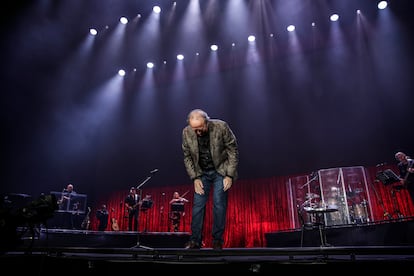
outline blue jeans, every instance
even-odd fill
[[[190,240],[198,243],[201,247],[203,239],[203,228],[206,205],[211,189],[213,189],[213,218],[212,235],[213,241],[217,241],[223,243],[223,237],[226,221],[227,199],[227,191],[223,192],[223,179],[225,178],[214,170],[210,171],[204,172],[201,178],[204,188],[204,195],[200,195],[194,192],[194,197],[192,213],[191,231],[192,231]]]

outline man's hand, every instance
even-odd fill
[[[223,190],[226,191],[231,188],[232,184],[233,181],[231,177],[226,176],[225,178],[224,176],[223,183]]]
[[[204,195],[204,187],[202,182],[201,179],[195,179],[194,181],[194,185],[195,193],[199,194],[200,195]]]

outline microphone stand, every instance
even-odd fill
[[[299,189],[303,189],[306,185],[307,186],[313,181],[317,179],[318,175],[316,174],[315,176],[311,177],[311,179],[300,187],[299,188]]]
[[[146,179],[137,186],[136,189],[138,189],[140,194],[139,195],[139,199],[142,203],[142,191],[140,188],[150,180],[155,172],[146,177]],[[136,245],[131,248],[141,248],[149,250],[154,250],[153,248],[141,245],[140,242],[140,235],[139,230],[138,228],[137,235],[137,241]],[[139,203],[137,207],[138,216],[138,220],[140,216],[140,204]]]

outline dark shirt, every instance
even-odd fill
[[[131,210],[136,210],[138,206],[137,205],[140,199],[138,194],[137,196],[136,194],[136,198],[132,195],[128,195],[125,199],[125,203],[127,203],[129,207],[130,207],[134,208]]]
[[[198,141],[199,149],[199,164],[202,170],[204,171],[215,170],[214,165],[210,151],[210,146],[209,135],[207,132],[205,135],[197,137]]]
[[[237,171],[238,161],[238,149],[236,137],[226,122],[216,119],[210,119],[208,123],[208,133],[210,154],[214,164],[214,170],[222,176],[229,176],[233,178],[233,181],[237,179],[238,175]],[[203,170],[200,166],[200,156],[199,143],[196,132],[188,125],[182,130],[182,147],[184,158],[184,164],[189,177],[193,180],[199,177],[203,174]]]
[[[398,167],[400,175],[401,178],[406,180],[406,184],[410,184],[414,183],[414,173],[410,173],[409,174],[408,169],[413,167],[414,165],[414,161],[413,159],[409,159],[407,161],[409,162],[405,163],[401,163],[403,162],[398,163]]]
[[[102,230],[101,231],[105,230],[108,224],[108,222],[109,214],[107,210],[101,209],[96,212],[96,217],[97,217],[99,221],[98,230]]]

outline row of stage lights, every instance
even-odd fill
[[[377,8],[381,10],[385,9],[388,5],[388,1],[381,1],[377,3]],[[330,21],[334,22],[339,20],[339,14],[332,14],[330,17]],[[288,25],[286,29],[289,33],[295,31],[296,26],[292,25]],[[161,13],[161,7],[157,6],[153,6],[153,12],[157,14]],[[125,17],[120,17],[120,23],[126,25],[130,21]],[[256,39],[255,35],[250,35],[247,39],[249,43],[254,43]],[[98,33],[97,29],[92,28],[88,32],[95,37]],[[147,62],[146,66],[149,70],[155,67],[155,64],[152,62]],[[217,51],[219,47],[215,44],[210,46],[210,51]],[[176,57],[177,60],[180,61],[184,60],[184,55],[179,53]],[[126,75],[126,71],[121,68],[118,72],[119,75],[122,76]],[[359,14],[362,12],[360,10],[356,10],[357,14]],[[317,25],[312,21],[312,27],[314,27]],[[271,33],[269,36],[274,38],[274,34]],[[232,47],[236,47],[235,43],[232,43]],[[163,64],[168,63],[164,59]],[[198,57],[199,52],[195,53]],[[138,14],[138,18],[142,16]],[[110,27],[106,26],[106,30]],[[176,5],[176,2],[173,3]],[[136,69],[133,70],[136,71]]]

